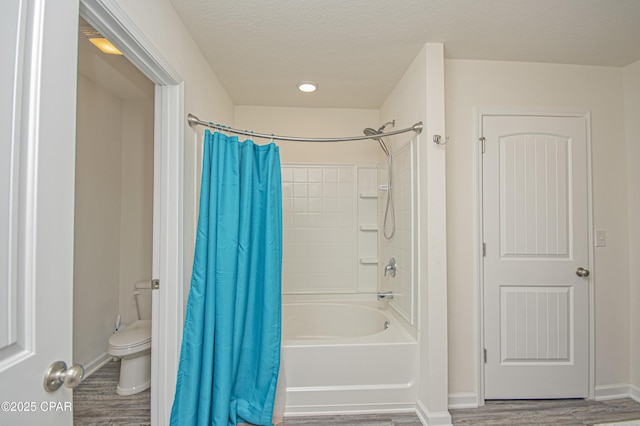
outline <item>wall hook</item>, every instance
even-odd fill
[[[449,136],[445,136],[443,141],[443,139],[442,136],[438,134],[434,134],[433,137],[433,142],[437,144],[438,145],[446,145],[449,141]]]

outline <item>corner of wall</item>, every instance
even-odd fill
[[[637,190],[640,179],[640,171],[637,166],[640,161],[640,124],[637,119],[640,114],[640,61],[623,68],[624,113],[626,146],[628,202],[629,259],[640,259],[640,223],[637,219],[640,215],[640,195]],[[630,295],[629,299],[630,307],[630,325],[629,329],[630,343],[630,382],[636,391],[635,396],[640,399],[640,364],[633,361],[640,359],[640,311],[634,307],[640,306],[640,280],[632,269],[634,267],[633,262],[629,262]]]

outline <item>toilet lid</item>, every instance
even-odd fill
[[[110,346],[115,347],[125,347],[143,344],[149,342],[151,339],[151,320],[138,320],[126,328],[119,331],[110,337],[109,342]]]

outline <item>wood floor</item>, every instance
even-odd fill
[[[486,406],[470,409],[450,410],[453,425],[462,425],[485,426],[493,425],[510,426],[540,425],[555,426],[579,426],[640,419],[640,403],[629,399],[620,399],[605,401],[597,401],[578,399],[572,400],[546,400],[524,401],[487,401]]]
[[[122,396],[116,394],[116,387],[118,381],[120,362],[109,362],[81,383],[73,392],[74,426],[105,425],[139,426],[150,425],[150,389],[134,395]]]
[[[580,426],[619,421],[640,419],[640,404],[630,399],[622,399],[606,401],[575,400],[502,401],[488,401],[486,405],[479,408],[450,410],[453,426],[527,426],[531,425],[560,426]],[[150,390],[129,396],[120,396],[115,393],[119,371],[119,362],[110,362],[92,375],[74,390],[74,426],[104,425],[141,426],[150,424]],[[422,426],[416,414],[377,414],[372,415],[297,417],[285,419],[284,426],[319,426],[323,425],[350,426]]]

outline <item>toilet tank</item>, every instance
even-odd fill
[[[151,292],[152,287],[151,280],[142,280],[135,283],[134,288],[134,294],[136,301],[136,305],[138,313],[138,318],[142,320],[150,320],[152,311],[152,297]]]

